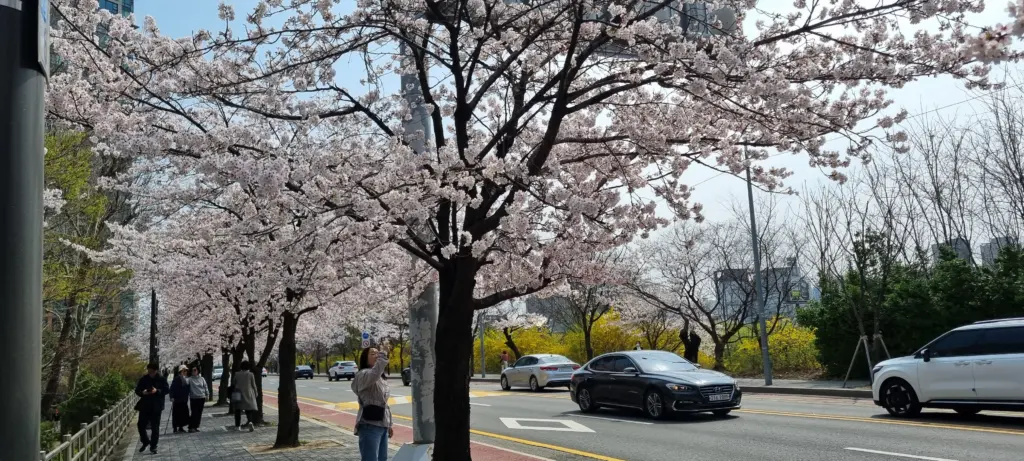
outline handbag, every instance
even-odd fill
[[[385,410],[383,406],[373,405],[367,405],[363,407],[363,411],[362,415],[364,420],[370,422],[380,422],[384,420],[385,414]]]

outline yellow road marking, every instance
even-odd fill
[[[549,450],[558,451],[603,461],[626,461],[619,459],[582,451],[570,448],[538,442],[530,440],[517,438],[494,433],[487,432],[474,429],[470,429],[470,433],[479,435],[531,446],[549,449]],[[411,421],[412,418],[402,415],[393,415],[391,417]]]
[[[817,419],[843,421],[860,422],[918,427],[959,430],[1014,435],[1024,435],[1024,431],[981,427],[955,425],[936,423],[919,422],[847,416],[784,412],[763,410],[743,409],[735,412],[742,413]]]

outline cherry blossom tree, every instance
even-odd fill
[[[494,320],[486,325],[500,331],[505,339],[505,344],[512,352],[516,360],[523,355],[515,342],[515,334],[520,331],[531,328],[538,328],[546,325],[547,319],[542,315],[526,312],[525,303],[509,301],[482,312],[479,314],[490,317]]]
[[[452,359],[438,363],[435,405],[440,409],[434,459],[470,460],[468,376],[474,313],[540,290],[569,276],[590,275],[577,261],[643,236],[667,222],[656,215],[652,193],[682,220],[701,216],[682,175],[696,164],[736,174],[751,164],[755,182],[767,189],[781,188],[787,170],[759,166],[772,149],[805,155],[811,165],[834,170],[834,178],[874,140],[856,126],[873,117],[886,129],[906,114],[888,114],[887,88],[900,87],[923,75],[952,74],[972,86],[985,87],[988,68],[974,64],[963,17],[982,5],[971,1],[893,0],[865,6],[853,1],[829,6],[801,1],[734,31],[675,2],[597,1],[507,2],[503,0],[384,0],[347,6],[324,0],[266,0],[240,19],[226,3],[219,8],[225,28],[181,38],[164,37],[151,17],[137,30],[126,20],[98,10],[96,0],[53,0],[64,21],[54,44],[69,70],[54,77],[49,102],[53,118],[90,129],[102,154],[140,158],[135,167],[163,172],[156,180],[177,181],[194,200],[233,185],[260,205],[231,226],[239,235],[272,237],[282,248],[297,242],[286,267],[281,360],[293,360],[295,316],[319,305],[329,291],[316,289],[315,277],[343,259],[332,247],[341,241],[356,256],[387,241],[398,245],[437,272],[441,298],[435,353]],[[846,153],[825,149],[823,139],[834,132],[852,141]],[[730,0],[717,5],[735,9],[740,23],[757,4]],[[939,31],[907,31],[902,18],[939,24]],[[425,116],[431,122],[422,130],[406,130],[407,122]],[[686,28],[657,21],[686,15]],[[295,252],[314,256],[298,269]],[[106,35],[102,48],[94,33],[101,25]],[[394,86],[393,75],[404,75],[410,83]],[[712,29],[720,33],[703,37],[694,31]],[[282,406],[282,419],[294,414]]]

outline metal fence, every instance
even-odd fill
[[[134,415],[134,407],[139,398],[135,394],[130,394],[100,416],[95,416],[91,423],[82,423],[79,431],[73,435],[67,434],[62,436],[62,443],[49,453],[41,451],[39,457],[39,461],[99,461],[107,459],[115,449]]]

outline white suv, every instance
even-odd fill
[[[345,377],[350,380],[354,377],[357,370],[356,362],[351,361],[336,361],[328,371],[328,377],[329,381],[340,380]]]
[[[918,415],[923,407],[952,409],[961,414],[972,415],[984,410],[1024,411],[1024,317],[978,322],[957,328],[941,336],[924,346],[913,355],[884,361],[875,366],[872,372],[872,391],[875,404],[884,407],[893,416],[908,417]]]

